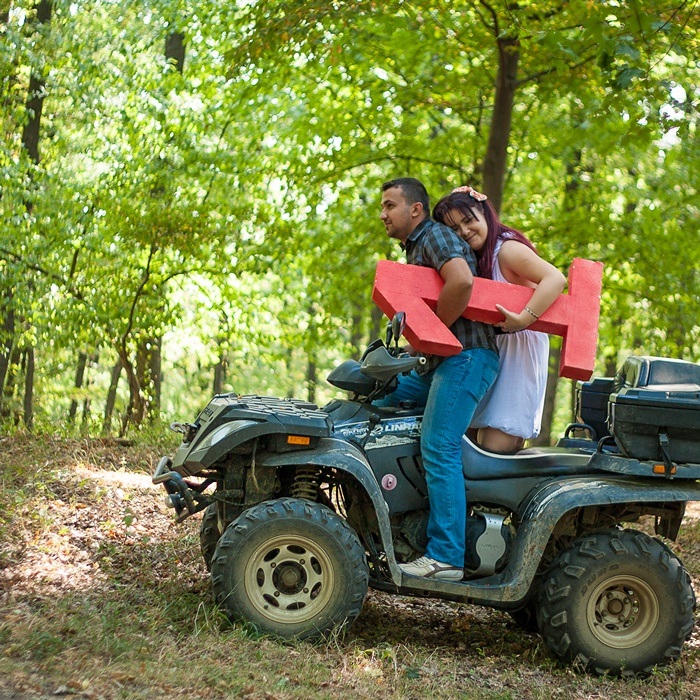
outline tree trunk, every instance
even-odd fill
[[[160,415],[162,376],[161,359],[162,337],[149,337],[139,342],[136,354],[136,362],[135,367],[129,358],[124,344],[120,351],[121,364],[126,373],[130,394],[129,407],[122,425],[121,436],[125,434],[129,422],[139,425],[147,418],[154,418]],[[166,38],[165,55],[167,60],[173,62],[178,72],[182,72],[185,58],[184,35],[174,31]]]
[[[605,363],[605,377],[614,377],[617,371],[617,361],[615,357],[607,357]]]
[[[20,365],[22,358],[20,349],[14,346],[9,356],[9,360],[3,390],[2,412],[0,414],[1,417],[9,417],[13,412],[13,404],[16,392],[16,383]]]
[[[562,338],[550,335],[550,351],[547,386],[541,435],[532,443],[538,445],[552,445],[552,425],[557,389],[559,385],[559,378],[558,374],[561,352]],[[575,195],[580,185],[580,174],[582,153],[580,149],[576,149],[573,154],[573,158],[566,165],[567,177],[565,187],[565,198],[563,206],[565,211],[570,211],[575,205]],[[575,406],[572,406],[571,417],[575,417]],[[575,403],[575,382],[572,396]]]
[[[79,354],[75,377],[74,386],[75,389],[81,389],[83,385],[85,371],[88,359],[87,353],[81,352]],[[72,398],[69,410],[69,422],[73,423],[77,412],[78,402],[77,398]]]
[[[45,82],[42,75],[31,70],[28,94],[26,105],[27,120],[23,128],[22,137],[22,143],[34,163],[39,163],[39,140],[41,117],[43,106],[45,90]],[[47,24],[51,21],[52,5],[52,0],[40,0],[35,7],[37,11],[36,20],[39,24]]]
[[[151,347],[149,354],[149,363],[148,370],[152,391],[152,399],[149,406],[149,417],[151,420],[159,418],[161,409],[162,387],[162,336],[151,339],[150,343]]]
[[[134,411],[134,401],[133,396],[130,391],[130,396],[128,404],[126,410],[122,416],[121,425],[119,433],[119,437],[121,438],[125,437],[130,422],[133,424],[132,415]]]
[[[12,291],[8,289],[3,293],[7,301],[4,308],[3,323],[0,332],[0,416],[3,416],[3,407],[4,391],[10,367],[15,340],[15,314],[12,305],[13,298]]]
[[[317,307],[314,302],[310,302],[307,308],[308,322],[307,339],[305,345],[306,356],[307,360],[306,375],[307,400],[311,403],[315,403],[316,399],[317,385],[317,369],[319,334],[317,319]]]
[[[178,73],[182,73],[184,68],[185,52],[184,34],[177,32],[173,32],[166,37],[165,52],[166,60],[174,66]]]
[[[317,377],[317,365],[315,359],[315,353],[310,353],[308,358],[306,378],[307,388],[307,400],[311,403],[316,403]]]
[[[372,309],[371,316],[371,332],[370,341],[376,338],[384,338],[384,332],[387,319],[379,308],[375,305]]]
[[[557,389],[559,378],[558,374],[561,354],[561,341],[557,342],[550,338],[550,351],[548,365],[548,372],[542,420],[542,424],[540,433],[538,437],[531,441],[531,445],[548,446],[552,444],[552,424],[555,410]]]
[[[139,424],[145,419],[158,414],[160,409],[160,389],[161,385],[160,374],[161,358],[160,360],[161,338],[157,337],[153,337],[140,340],[137,351],[135,374],[141,400],[142,409],[139,413],[139,418],[136,422],[136,414],[134,414],[135,423]],[[134,407],[140,404],[134,401]]]
[[[214,368],[213,390],[214,394],[223,394],[227,375],[227,356],[222,352],[219,357],[219,360]]]
[[[488,142],[483,167],[483,189],[497,212],[501,210],[507,166],[507,159],[515,94],[517,87],[517,75],[519,60],[519,42],[517,38],[497,38],[499,60],[493,113]]]
[[[124,437],[129,423],[140,426],[148,416],[157,416],[160,410],[161,394],[161,337],[150,337],[138,341],[136,356],[133,363],[129,355],[128,341],[133,332],[131,320],[129,326],[122,337],[118,349],[119,357],[127,378],[129,389],[129,404],[121,426],[120,436]],[[181,72],[184,66],[184,35],[173,31],[166,39],[165,52],[165,59],[173,62],[177,70]],[[151,258],[157,249],[156,243],[152,243],[148,265],[144,271],[144,284],[149,279]],[[163,206],[167,207],[167,202],[163,202]]]
[[[351,321],[352,321],[352,326],[350,334],[350,341],[352,349],[352,358],[359,358],[363,352],[362,343],[364,339],[364,335],[362,331],[363,326],[361,312],[358,310],[357,312],[353,313]]]
[[[125,349],[120,348],[119,353],[122,365],[126,374],[129,390],[129,404],[122,423],[120,438],[125,435],[129,423],[136,425],[141,425],[147,413],[147,401],[143,395],[138,373],[127,353]]]
[[[83,386],[85,387],[86,393],[83,402],[81,424],[85,428],[88,426],[91,412],[91,399],[89,391],[88,392],[91,383],[90,372],[90,367],[97,367],[99,360],[99,354],[96,352],[87,358],[87,364],[84,375]]]
[[[34,395],[35,354],[33,347],[29,347],[25,353],[25,379],[23,409],[24,422],[28,431],[31,431],[33,427],[34,411],[33,399]]]
[[[112,369],[110,383],[105,406],[104,417],[102,431],[105,435],[111,433],[111,426],[116,399],[118,384],[122,370],[122,362],[118,358]]]
[[[577,384],[577,380],[569,379],[570,395],[570,408],[569,415],[573,417],[576,415]]]
[[[26,105],[26,120],[22,132],[22,144],[33,163],[39,164],[39,140],[41,120],[45,91],[45,83],[42,74],[31,70]],[[34,348],[30,347],[25,352],[25,379],[23,404],[25,425],[30,431],[33,425],[34,373],[35,358],[34,353]],[[36,5],[36,21],[40,26],[50,23],[52,12],[52,0],[40,0]],[[29,212],[32,208],[32,202],[28,200],[24,203]]]
[[[225,311],[220,310],[219,324],[216,339],[218,350],[218,361],[214,367],[213,390],[215,394],[221,394],[225,392],[225,386],[228,374],[228,369],[230,346],[229,340],[232,334],[231,333],[230,321]],[[233,387],[235,392],[236,387]]]

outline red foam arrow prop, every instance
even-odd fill
[[[385,315],[391,318],[398,310],[406,313],[405,337],[418,352],[445,356],[454,355],[461,351],[461,344],[435,314],[438,298],[444,283],[438,272],[430,268],[382,260],[377,265],[372,298]],[[569,269],[568,282],[569,293],[560,295],[545,313],[528,328],[563,337],[559,376],[588,381],[593,373],[596,353],[602,282],[602,263],[576,258]],[[497,303],[515,312],[522,310],[528,303],[534,290],[527,287],[475,277],[473,291],[468,305],[463,315],[472,320],[493,323],[502,321],[504,317],[495,307]]]

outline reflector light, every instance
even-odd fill
[[[287,440],[288,444],[299,445],[310,445],[310,437],[306,436],[288,435]]]
[[[653,464],[653,473],[658,474],[662,474],[662,475],[666,473],[666,468],[664,464]],[[672,466],[669,474],[676,474],[676,466]]]

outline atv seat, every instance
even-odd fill
[[[590,473],[589,461],[594,451],[580,448],[529,448],[514,454],[498,454],[485,451],[465,436],[462,442],[463,471],[465,478],[474,481],[509,478],[558,476]]]

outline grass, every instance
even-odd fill
[[[360,616],[345,637],[335,637],[323,644],[287,643],[261,636],[245,626],[229,624],[213,603],[208,577],[199,554],[196,520],[176,525],[159,489],[151,487],[149,476],[162,451],[142,444],[127,446],[103,442],[20,436],[0,438],[0,495],[4,508],[0,515],[0,698],[75,697],[111,700],[166,697],[170,698],[329,699],[353,697],[375,699],[450,698],[489,700],[563,698],[622,700],[653,697],[692,698],[700,696],[700,636],[696,630],[678,663],[660,670],[647,680],[596,678],[556,664],[539,637],[519,630],[506,614],[489,609],[371,592]],[[688,520],[675,548],[700,587],[700,520]]]

